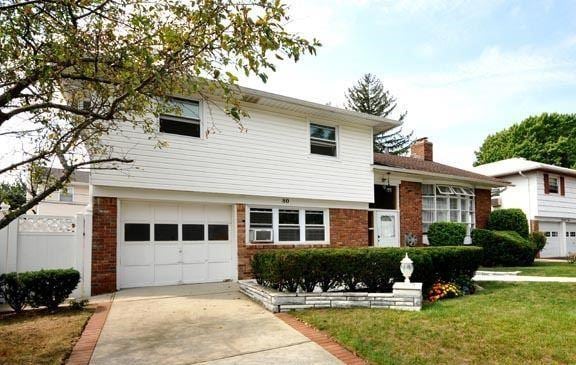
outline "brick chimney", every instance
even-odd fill
[[[426,136],[418,139],[412,144],[411,149],[411,157],[420,159],[428,161],[433,161],[433,143],[429,142]]]

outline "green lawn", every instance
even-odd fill
[[[426,304],[421,312],[405,312],[390,310],[362,309],[340,309],[312,310],[293,313],[296,317],[328,333],[339,342],[373,364],[576,364],[576,284],[556,283],[503,283],[487,282],[482,284],[485,289],[472,296],[440,301],[434,304]]]
[[[536,261],[533,266],[525,267],[507,267],[485,268],[480,268],[480,270],[487,271],[522,271],[517,275],[540,276],[549,276],[572,277],[576,277],[576,264],[570,264],[566,262],[540,262]]]

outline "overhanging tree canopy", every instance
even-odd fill
[[[166,102],[168,95],[218,95],[223,99],[227,113],[238,122],[245,114],[238,101],[235,85],[240,74],[258,76],[265,82],[269,72],[275,70],[273,59],[298,59],[303,53],[315,54],[318,43],[287,32],[283,25],[289,20],[286,6],[277,0],[203,0],[197,1],[175,0],[10,0],[0,2],[0,131],[4,136],[15,135],[26,140],[24,157],[1,165],[0,176],[22,169],[34,170],[57,162],[64,170],[62,176],[46,185],[33,197],[0,220],[0,228],[64,185],[75,169],[89,166],[97,168],[101,164],[130,162],[127,158],[112,155],[100,137],[117,129],[121,122],[135,124],[154,135],[153,122],[157,116],[171,107]]]
[[[487,137],[479,149],[475,153],[476,157],[475,166],[515,157],[521,157],[539,162],[570,168],[576,168],[576,114],[544,113],[538,116],[532,116],[519,123]]]

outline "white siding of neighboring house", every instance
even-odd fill
[[[500,208],[506,209],[509,208],[519,208],[525,213],[528,219],[533,219],[537,214],[537,188],[536,173],[527,173],[523,176],[519,175],[507,176],[502,178],[512,184],[500,193],[502,204]]]
[[[540,217],[561,218],[576,219],[576,178],[567,176],[564,176],[565,186],[565,194],[563,197],[560,193],[556,194],[545,194],[544,189],[544,173],[539,171],[540,172],[535,173],[537,182],[538,209],[537,214]],[[551,176],[559,176],[551,173],[547,173]]]
[[[61,215],[70,216],[85,212],[86,207],[89,202],[89,184],[72,184],[70,185],[74,188],[73,202],[60,202],[58,192],[54,193],[49,196],[37,206],[36,211],[37,214],[46,215]]]
[[[367,126],[340,123],[304,116],[283,114],[261,110],[249,110],[250,118],[242,121],[247,130],[244,134],[239,130],[238,125],[217,108],[211,107],[213,120],[205,107],[203,111],[203,129],[213,122],[218,132],[202,139],[177,135],[159,134],[160,139],[167,141],[170,145],[161,149],[155,148],[155,140],[150,140],[148,135],[129,126],[123,129],[122,135],[107,136],[107,141],[115,147],[115,151],[121,155],[125,153],[135,161],[134,166],[117,171],[109,170],[96,170],[92,172],[91,183],[97,186],[112,186],[246,195],[357,202],[371,202],[373,198],[372,149],[372,128]],[[309,154],[309,121],[338,127],[338,158]]]

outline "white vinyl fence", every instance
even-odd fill
[[[81,281],[77,289],[72,293],[72,297],[90,297],[91,226],[91,214],[80,214],[75,216],[24,215],[10,223],[8,227],[0,230],[0,273],[32,271],[43,269],[73,268],[79,271],[81,275]]]

